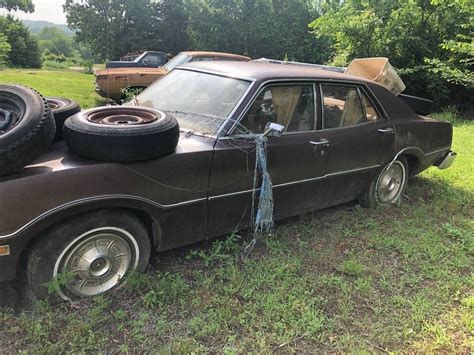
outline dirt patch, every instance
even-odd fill
[[[7,307],[7,308],[11,308],[15,307],[16,301],[18,299],[18,295],[17,286],[14,282],[2,282],[4,283],[0,283],[0,308]]]

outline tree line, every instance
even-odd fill
[[[159,1],[143,0],[86,0],[80,3],[73,0],[66,0],[64,7],[70,28],[77,32],[78,40],[90,44],[95,52],[104,59],[116,58],[127,52],[142,49],[154,49],[175,53],[185,49],[214,50],[238,53],[254,57],[263,57],[346,66],[353,58],[380,56],[388,57],[407,85],[407,93],[430,97],[439,105],[453,104],[472,106],[474,82],[473,69],[474,46],[473,40],[474,3],[470,0],[330,0],[325,1],[307,0],[163,0]]]
[[[387,56],[407,85],[407,93],[432,98],[440,106],[451,104],[472,107],[474,82],[473,71],[474,46],[473,41],[474,3],[469,0],[214,0],[65,0],[64,7],[68,25],[75,33],[74,43],[70,47],[81,55],[101,61],[118,59],[123,54],[139,50],[159,50],[174,54],[184,50],[211,50],[243,54],[255,58],[261,57],[345,66],[356,57]],[[61,40],[48,39],[48,32],[40,36],[41,49],[57,55],[54,51],[61,46]],[[31,11],[31,0],[0,0],[0,7],[13,6],[15,2],[22,4],[24,11]],[[3,30],[0,23],[0,62]]]

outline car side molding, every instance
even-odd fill
[[[142,202],[155,207],[163,209],[168,209],[187,205],[207,200],[207,197],[184,201],[172,204],[161,204],[144,197],[122,194],[113,195],[103,195],[79,199],[58,206],[43,213],[30,221],[14,232],[4,235],[0,235],[0,240],[10,238],[20,233],[36,223],[52,215],[56,212],[88,203],[107,200],[132,200]]]

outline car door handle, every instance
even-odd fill
[[[383,134],[392,134],[394,133],[394,129],[390,127],[385,127],[387,128],[379,128],[378,131],[379,132]]]
[[[310,141],[309,143],[315,146],[324,145],[329,145],[329,141],[326,139],[322,139],[318,141]]]

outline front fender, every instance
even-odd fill
[[[151,236],[155,248],[159,247],[161,234],[158,218],[165,211],[143,200],[130,196],[109,196],[97,196],[94,198],[87,198],[70,202],[52,209],[30,221],[14,232],[9,234],[0,235],[0,245],[8,245],[10,250],[10,254],[6,256],[0,256],[0,281],[8,281],[14,279],[18,269],[18,265],[22,254],[29,252],[29,247],[36,238],[40,237],[42,232],[48,228],[70,217],[100,209],[110,209],[117,208],[130,210],[141,216],[146,216],[151,222]]]
[[[104,208],[127,208],[149,217],[154,227],[155,246],[160,249],[167,249],[204,238],[207,225],[207,191],[208,173],[205,169],[201,175],[190,172],[195,170],[198,163],[179,164],[192,158],[185,155],[174,156],[169,154],[159,160],[127,165],[111,163],[77,164],[67,167],[57,167],[57,159],[43,164],[41,168],[28,167],[21,174],[4,178],[0,183],[0,245],[9,245],[11,251],[9,256],[0,256],[0,281],[10,280],[15,277],[20,256],[29,246],[34,238],[41,236],[41,232],[65,219],[78,214]],[[158,230],[166,231],[166,242],[162,243]],[[178,186],[187,187],[186,183],[195,186],[194,190],[189,188],[175,188]],[[68,165],[64,157],[61,164]],[[155,173],[152,177],[147,173]]]

